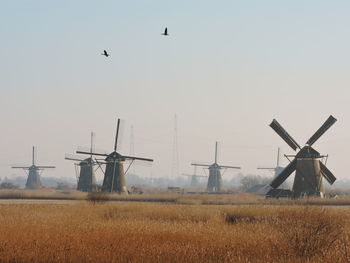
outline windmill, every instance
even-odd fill
[[[45,169],[55,168],[55,166],[39,166],[35,164],[35,148],[33,145],[32,152],[32,165],[30,166],[12,166],[12,168],[19,169],[23,169],[26,171],[28,171],[28,173],[26,172],[28,176],[25,187],[27,189],[37,189],[42,188],[41,180],[40,179],[40,175],[41,175],[40,171],[42,171]]]
[[[221,170],[225,168],[224,172],[228,169],[241,169],[241,167],[231,166],[223,166],[218,164],[217,161],[217,150],[218,142],[216,142],[215,147],[215,161],[213,164],[209,165],[204,164],[192,163],[193,166],[206,167],[208,167],[209,171],[209,176],[208,180],[207,189],[210,192],[220,192],[222,188],[222,177]]]
[[[274,177],[276,177],[283,171],[284,167],[281,167],[280,164],[280,148],[278,148],[277,155],[277,160],[276,167],[259,167],[256,169],[263,170],[267,170],[274,171]]]
[[[91,132],[90,158],[82,158],[74,156],[70,156],[66,155],[65,159],[75,161],[79,163],[75,163],[76,167],[80,167],[80,170],[78,180],[77,189],[78,191],[89,192],[96,190],[96,182],[94,166],[97,164],[92,155],[93,147],[93,132]]]
[[[297,142],[291,137],[275,119],[271,122],[270,126],[295,152],[298,148],[300,150],[293,156],[294,158],[289,164],[271,183],[271,187],[276,188],[279,186],[296,170],[292,191],[294,199],[295,198],[306,196],[318,196],[322,197],[324,194],[324,190],[322,182],[323,177],[331,184],[335,183],[336,178],[321,161],[322,158],[327,156],[322,155],[311,146],[337,121],[333,116],[330,116],[321,127],[310,137],[305,146],[301,148]]]
[[[120,126],[120,119],[118,119],[117,124],[116,134],[114,148],[113,152],[109,154],[92,152],[78,151],[75,153],[92,155],[105,157],[104,161],[105,161],[106,166],[104,174],[104,178],[102,187],[102,191],[113,193],[111,192],[123,193],[127,194],[128,192],[126,186],[125,175],[132,164],[136,160],[153,162],[153,159],[143,158],[131,156],[122,155],[117,152],[119,130]],[[125,173],[124,171],[124,167],[123,163],[127,160],[131,161]]]
[[[194,173],[192,174],[181,174],[184,176],[191,177],[190,187],[191,185],[191,187],[195,187],[199,186],[199,179],[197,178],[208,177],[206,176],[198,175],[196,174],[197,166],[194,166]]]

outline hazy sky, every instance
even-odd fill
[[[0,5],[0,72],[0,116],[1,120],[0,141],[0,177],[23,174],[23,171],[9,169],[12,164],[30,164],[31,145],[38,146],[38,164],[57,165],[56,171],[47,171],[43,176],[75,177],[72,163],[63,159],[65,154],[74,152],[77,146],[89,146],[90,130],[96,133],[96,147],[112,151],[117,116],[127,120],[122,153],[129,154],[129,127],[134,124],[135,155],[155,158],[153,168],[139,168],[143,176],[169,177],[171,165],[174,113],[178,115],[178,135],[181,172],[192,172],[191,161],[213,161],[215,140],[221,141],[220,158],[222,164],[243,166],[242,173],[255,173],[257,166],[275,164],[277,147],[281,145],[283,154],[293,152],[268,125],[274,117],[302,145],[332,113],[339,121],[314,145],[322,154],[329,154],[328,166],[339,179],[349,179],[347,162],[350,155],[350,109],[349,105],[350,63],[350,1],[297,0],[291,1],[272,0],[260,1],[190,1],[186,0],[168,1],[163,0],[127,1],[31,1],[1,0]],[[104,48],[112,55],[108,59],[100,55]],[[160,36],[166,25],[169,31],[170,37]],[[236,171],[225,174],[233,177]]]

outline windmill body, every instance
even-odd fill
[[[191,187],[195,187],[199,186],[199,182],[198,177],[200,177],[194,174],[193,175],[189,174],[182,174],[183,176],[187,176],[191,178],[190,181],[190,185]]]
[[[217,161],[217,148],[218,142],[216,142],[215,147],[215,162],[211,165],[193,163],[191,164],[195,166],[206,167],[209,169],[209,174],[207,186],[207,191],[210,192],[220,192],[222,189],[222,175],[221,170],[224,169],[240,169],[240,167],[232,166],[223,166],[218,164]]]
[[[80,170],[78,179],[77,188],[78,191],[87,192],[95,191],[96,189],[96,183],[95,172],[94,167],[96,166],[96,162],[91,154],[91,153],[93,149],[94,133],[92,131],[91,133],[90,158],[85,158],[85,159],[78,157],[72,156],[74,157],[68,156],[66,156],[65,159],[68,160],[76,161],[75,165],[79,166]]]
[[[107,192],[115,192],[119,193],[126,194],[128,193],[126,185],[125,175],[124,168],[124,162],[123,158],[121,158],[117,152],[113,152],[105,159],[106,163],[105,175],[104,178],[102,187],[102,191]]]
[[[280,148],[278,148],[277,155],[277,162],[275,167],[259,167],[256,169],[263,170],[269,170],[274,172],[274,178],[278,177],[278,176],[284,169],[284,167],[280,166]],[[286,186],[285,182],[283,185],[282,183],[282,187],[286,187]]]
[[[216,163],[215,163],[209,166],[209,176],[208,180],[207,189],[209,192],[220,192],[222,188],[222,179],[221,170],[220,166]]]
[[[324,189],[322,181],[324,177],[331,185],[335,182],[336,178],[320,160],[324,157],[311,146],[337,121],[332,115],[325,122],[306,143],[306,144],[302,149],[298,144],[282,127],[279,123],[275,120],[270,124],[271,128],[275,130],[288,145],[294,150],[300,149],[289,164],[271,183],[271,187],[276,188],[279,186],[295,171],[295,176],[292,191],[293,197],[296,198],[307,196],[316,196],[320,197],[324,196]]]
[[[40,175],[40,171],[44,170],[45,169],[56,168],[53,166],[39,166],[35,164],[35,148],[33,145],[32,152],[32,165],[30,166],[14,166],[11,168],[19,169],[23,169],[26,171],[28,171],[28,176],[25,187],[27,189],[37,189],[42,188],[42,185]]]
[[[320,160],[313,158],[298,158],[297,163],[296,172],[293,187],[293,194],[295,197],[310,196],[315,196],[324,197],[324,190],[320,166]]]
[[[37,189],[42,188],[42,182],[41,184],[40,173],[39,174],[40,169],[37,166],[33,165],[32,166],[28,168],[28,176],[25,187],[27,188],[25,189]]]
[[[207,177],[208,176],[197,175],[196,172],[196,168],[198,167],[194,166],[195,167],[194,169],[194,173],[192,174],[181,174],[184,176],[192,177],[191,178],[190,186],[192,187],[196,187],[200,186],[199,178]]]
[[[96,156],[101,156],[105,157],[104,161],[105,161],[106,166],[104,174],[104,178],[102,188],[102,192],[110,192],[110,193],[114,192],[122,194],[126,194],[128,193],[126,185],[125,174],[132,164],[134,160],[153,162],[152,159],[130,156],[122,155],[117,152],[118,140],[119,131],[120,123],[120,119],[118,119],[117,124],[116,134],[114,148],[113,152],[109,154],[91,152],[77,151],[77,153],[82,154],[88,154]],[[131,162],[125,173],[124,169],[124,162],[129,159]]]
[[[65,160],[70,160],[78,162],[78,163],[74,164],[76,165],[80,168],[77,186],[77,190],[79,191],[86,192],[90,192],[96,190],[96,182],[94,166],[96,165],[96,162],[90,157],[91,158],[82,159],[78,158],[66,157]]]
[[[92,158],[87,158],[79,163],[80,170],[77,188],[78,191],[89,192],[94,191],[96,187],[96,181],[94,167],[94,162]]]

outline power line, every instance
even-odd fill
[[[174,126],[173,143],[172,162],[171,175],[171,179],[175,179],[174,178],[179,176],[180,172],[179,170],[180,170],[179,166],[180,166],[179,162],[179,158],[178,141],[178,133],[177,120],[177,116],[175,113],[174,122]]]
[[[131,125],[130,130],[130,153],[129,151],[130,156],[134,156],[135,155],[134,142],[134,129],[133,125]],[[130,172],[133,174],[137,173],[136,172],[135,169],[135,165],[132,165],[130,168]]]

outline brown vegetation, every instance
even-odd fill
[[[293,206],[238,205],[234,206],[222,205],[191,205],[162,203],[110,202],[95,205],[82,201],[71,205],[58,205],[41,203],[35,204],[0,204],[0,254],[1,262],[348,262],[350,252],[347,246],[350,235],[350,218],[348,208]]]
[[[93,204],[97,204],[104,203],[109,200],[108,194],[107,194],[103,192],[89,192],[87,195],[87,201],[92,203]]]

